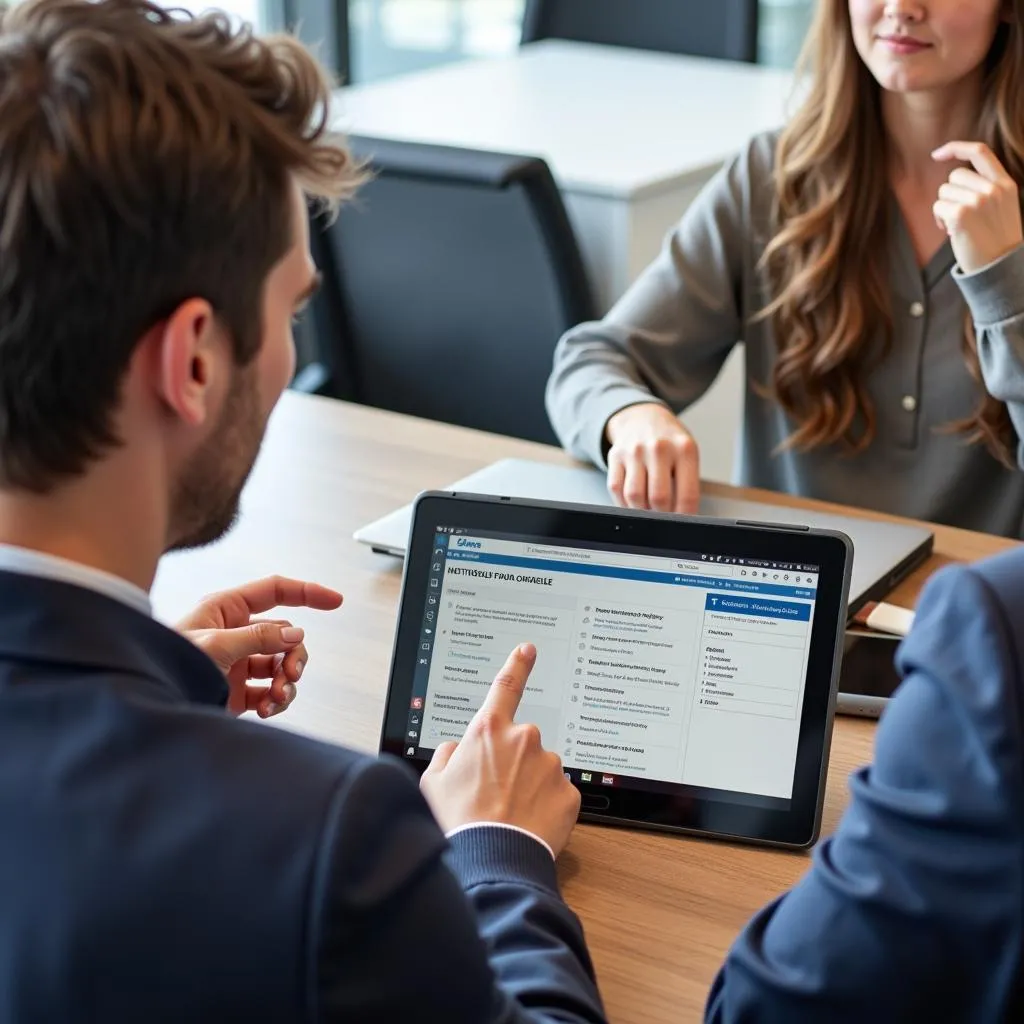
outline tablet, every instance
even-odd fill
[[[516,719],[535,723],[582,795],[582,817],[590,820],[794,847],[810,846],[818,837],[852,557],[851,541],[840,533],[496,497],[431,492],[415,503],[380,749],[422,770],[441,741],[460,738],[509,652],[518,642],[534,642],[539,655]]]

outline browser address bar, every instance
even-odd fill
[[[583,549],[568,549],[549,547],[543,547],[527,544],[525,548],[525,554],[549,558],[556,558],[584,562],[591,562],[595,561],[593,556],[598,553]]]
[[[535,557],[555,559],[584,564],[597,564],[626,567],[647,568],[657,571],[721,577],[734,576],[735,566],[689,560],[681,560],[676,558],[627,554],[590,549],[563,548],[525,544],[524,554]]]

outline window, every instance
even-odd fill
[[[525,0],[348,0],[349,12],[350,81],[365,82],[401,74],[460,59],[511,53],[518,44]],[[810,20],[814,0],[760,0],[759,62],[776,66],[792,66]],[[296,0],[300,5],[317,0]]]
[[[267,3],[263,0],[164,0],[161,6],[182,8],[194,14],[198,14],[213,8],[222,10],[234,18],[251,24],[259,31],[264,31],[272,26],[273,21],[268,15]]]
[[[403,73],[462,58],[497,55],[512,52],[519,42],[524,0],[350,0],[351,80],[363,82]]]

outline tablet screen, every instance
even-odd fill
[[[512,647],[525,640],[536,644],[539,656],[516,720],[538,724],[544,745],[557,752],[576,783],[656,791],[685,786],[714,793],[714,798],[785,810],[792,798],[820,566],[708,550],[662,552],[593,543],[554,543],[548,538],[440,525],[435,527],[429,572],[424,577],[416,663],[406,730],[405,756],[423,759],[444,740],[460,738]]]

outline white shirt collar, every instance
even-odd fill
[[[53,555],[13,545],[0,544],[0,571],[6,571],[64,582],[94,591],[121,602],[148,616],[152,616],[152,608],[149,596],[144,590],[118,576]]]

